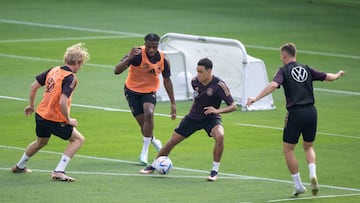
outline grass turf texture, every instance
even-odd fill
[[[0,95],[27,99],[29,86],[35,75],[52,66],[61,64],[62,56],[66,47],[80,41],[85,42],[91,54],[91,61],[78,73],[79,83],[72,103],[128,110],[122,87],[126,74],[113,76],[113,67],[133,45],[143,45],[143,35],[149,32],[156,32],[161,35],[170,32],[233,38],[244,43],[249,54],[264,60],[270,80],[281,63],[277,47],[288,41],[296,43],[299,50],[298,61],[328,72],[336,72],[339,68],[347,71],[345,77],[333,83],[317,82],[314,87],[360,93],[359,79],[359,60],[360,52],[358,48],[360,31],[358,24],[360,5],[358,1],[293,0],[285,2],[281,1],[190,1],[101,1],[74,2],[70,1],[1,1],[0,14]],[[73,106],[71,116],[79,120],[79,129],[86,137],[86,142],[73,159],[67,169],[70,175],[78,179],[74,184],[50,181],[50,171],[54,169],[66,144],[54,136],[43,151],[32,158],[28,165],[34,172],[30,174],[11,174],[8,169],[17,162],[27,144],[34,139],[34,118],[22,116],[27,102],[0,98],[1,117],[0,166],[0,202],[141,202],[262,202],[288,199],[293,189],[291,179],[282,156],[281,129],[251,127],[242,124],[249,124],[282,128],[285,113],[283,92],[280,88],[273,95],[277,107],[274,111],[242,112],[238,111],[223,116],[226,135],[224,152],[218,182],[212,183],[204,181],[211,167],[213,140],[208,138],[203,131],[198,132],[175,148],[171,155],[175,168],[166,176],[140,176],[136,173],[143,167],[136,164],[141,145],[141,138],[137,124],[129,112],[109,111]],[[359,126],[360,95],[343,94],[315,91],[319,116],[318,133],[316,144],[318,173],[320,184],[320,192],[316,202],[358,202],[360,198],[359,155]],[[155,116],[155,135],[165,143],[180,120],[172,121],[168,117]],[[296,149],[303,181],[307,182],[308,173],[304,155],[300,144]],[[178,114],[185,115],[191,105],[191,101],[177,102]],[[170,112],[169,103],[158,102],[156,113],[166,114]],[[33,23],[27,24],[9,23],[9,20]],[[151,147],[149,159],[156,155],[155,150]],[[312,193],[308,192],[300,198],[311,198]],[[340,56],[330,56],[315,53],[332,53]],[[129,37],[128,33],[140,34],[139,37]],[[61,25],[63,28],[54,28],[47,25]],[[38,101],[43,92],[38,91]],[[47,24],[39,27],[34,23]],[[327,134],[348,136],[332,136]]]

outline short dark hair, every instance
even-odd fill
[[[206,70],[207,69],[212,69],[213,65],[211,60],[207,58],[204,58],[199,60],[197,65],[200,66],[204,66]]]
[[[154,33],[150,33],[148,34],[144,37],[145,42],[146,41],[159,42],[160,41],[160,37],[156,34]]]
[[[294,57],[296,56],[296,48],[295,44],[291,43],[288,43],[284,44],[281,48],[281,52],[285,51],[286,52],[290,55]]]

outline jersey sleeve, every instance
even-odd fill
[[[63,79],[62,88],[62,94],[64,94],[68,97],[70,97],[70,96],[75,88],[77,84],[77,80],[75,76],[72,74],[70,75],[69,75]]]
[[[171,75],[170,67],[168,62],[165,58],[164,61],[164,69],[162,73],[163,78],[169,78]]]
[[[51,68],[46,71],[38,75],[37,75],[35,79],[38,81],[41,86],[44,86],[46,82],[46,77],[49,72],[52,68]]]
[[[280,69],[279,68],[275,75],[273,79],[273,82],[275,82],[279,84],[279,88],[278,86],[279,89],[282,84],[283,84],[284,80],[284,77],[282,73],[282,70]]]
[[[218,83],[218,84],[220,88],[220,89],[219,93],[221,98],[227,105],[231,105],[234,101],[232,96],[228,87],[225,83],[225,82],[220,80]]]
[[[326,77],[327,74],[324,72],[319,71],[313,68],[309,67],[310,71],[312,75],[314,81],[315,80],[324,81]]]

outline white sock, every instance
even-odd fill
[[[151,143],[155,143],[154,142],[156,139],[154,135],[151,139]]]
[[[212,170],[216,170],[214,171],[218,172],[220,164],[220,162],[215,162],[214,160]]]
[[[297,174],[291,174],[292,177],[295,184],[295,188],[301,188],[303,184],[302,184],[301,180],[300,173],[295,173]]]
[[[149,146],[151,142],[152,138],[150,137],[143,137],[143,145],[141,153],[141,156],[146,156],[146,157],[148,156]]]
[[[27,156],[25,152],[24,152],[21,158],[17,164],[16,164],[18,168],[22,169],[25,168],[27,161],[32,157]]]
[[[316,178],[317,177],[316,174],[316,164],[314,163],[310,163],[308,166],[310,174],[310,178]]]
[[[65,169],[69,162],[70,162],[71,158],[65,155],[62,155],[62,156],[56,168],[55,167],[55,171],[64,172],[65,172]]]

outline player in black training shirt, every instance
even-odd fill
[[[259,95],[254,98],[249,98],[247,104],[248,106],[269,94],[282,85],[284,89],[286,100],[286,107],[288,111],[285,120],[285,126],[283,132],[283,150],[287,165],[295,184],[295,189],[293,193],[296,196],[306,191],[306,188],[302,184],[298,167],[298,163],[294,153],[294,150],[301,133],[303,137],[303,146],[308,164],[311,186],[313,195],[317,195],[318,191],[318,183],[316,173],[316,159],[313,144],[315,140],[317,123],[317,113],[314,104],[315,102],[313,94],[313,81],[319,80],[322,81],[333,81],[344,75],[344,71],[340,70],[336,74],[321,72],[309,67],[310,66],[299,64],[296,60],[296,49],[295,45],[291,43],[287,43],[281,47],[280,52],[282,61],[284,65],[277,72],[272,82],[269,83]]]
[[[221,158],[224,147],[224,129],[221,122],[221,118],[220,114],[235,111],[237,107],[230,93],[229,89],[221,79],[213,75],[212,74],[212,62],[207,57],[199,61],[197,65],[197,77],[193,78],[191,83],[194,90],[193,100],[193,104],[188,114],[182,120],[178,127],[175,130],[170,139],[160,151],[157,157],[162,156],[168,156],[173,148],[179,143],[191,135],[198,130],[204,129],[207,133],[209,137],[213,137],[215,141],[213,152],[213,166],[208,179],[210,181],[216,181]],[[139,172],[143,174],[151,174],[155,170],[153,166],[149,166]],[[227,107],[220,108],[222,100],[226,103]]]

